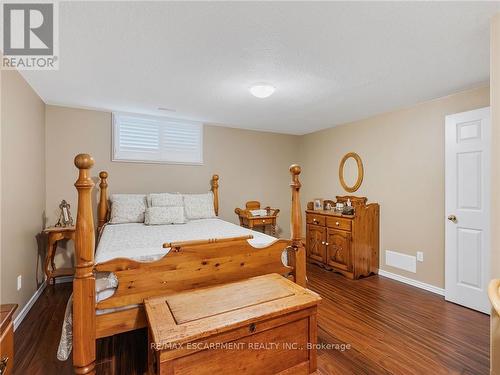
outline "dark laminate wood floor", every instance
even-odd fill
[[[353,281],[315,266],[308,266],[309,287],[324,297],[318,313],[319,342],[325,344],[338,344],[338,349],[321,349],[318,354],[318,374],[454,374],[489,374],[489,316],[446,302],[440,296],[379,276]],[[15,333],[16,357],[14,374],[72,374],[70,361],[60,362],[55,358],[66,301],[71,293],[71,284],[60,284],[47,288]],[[146,331],[137,331],[102,340],[98,344],[98,373],[105,374],[115,374],[142,374],[145,370]],[[111,361],[113,352],[116,356],[116,361]]]

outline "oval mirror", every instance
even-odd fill
[[[342,159],[340,163],[339,170],[339,176],[340,182],[343,188],[348,192],[354,192],[358,190],[362,183],[364,174],[362,161],[358,154],[352,152],[345,155]]]

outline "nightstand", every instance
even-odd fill
[[[261,227],[264,234],[267,226],[271,227],[271,235],[275,235],[276,233],[277,217],[279,213],[280,209],[274,209],[267,207],[263,210],[266,210],[266,214],[261,216],[253,216],[251,212],[253,210],[260,210],[260,202],[256,201],[247,201],[246,204],[246,209],[235,208],[235,212],[239,218],[240,226],[252,229]]]
[[[43,231],[47,236],[48,240],[47,251],[44,268],[48,283],[51,284],[51,281],[54,280],[54,285],[56,277],[70,276],[74,275],[74,268],[62,268],[56,269],[55,266],[54,259],[57,248],[58,242],[62,240],[75,240],[75,229],[74,225],[69,227],[51,227],[47,228]]]
[[[14,356],[14,340],[13,319],[13,315],[18,306],[17,304],[2,304],[0,307],[0,374],[5,375],[13,374]]]

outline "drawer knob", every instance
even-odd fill
[[[340,224],[338,221],[334,224],[337,226],[341,225]]]
[[[249,326],[249,330],[252,334],[253,333],[256,331],[256,327],[255,323],[251,323]]]
[[[313,223],[318,223],[318,220],[317,219],[313,219]]]
[[[263,221],[262,219],[262,223],[265,223],[265,218]]]

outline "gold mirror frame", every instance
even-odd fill
[[[352,152],[345,154],[340,163],[339,170],[339,179],[342,186],[346,191],[351,193],[357,191],[361,185],[363,180],[364,174],[363,164],[360,157],[357,153]],[[357,164],[358,172],[356,183],[351,187],[347,185],[344,179],[344,168],[346,161],[350,158],[354,158]]]

